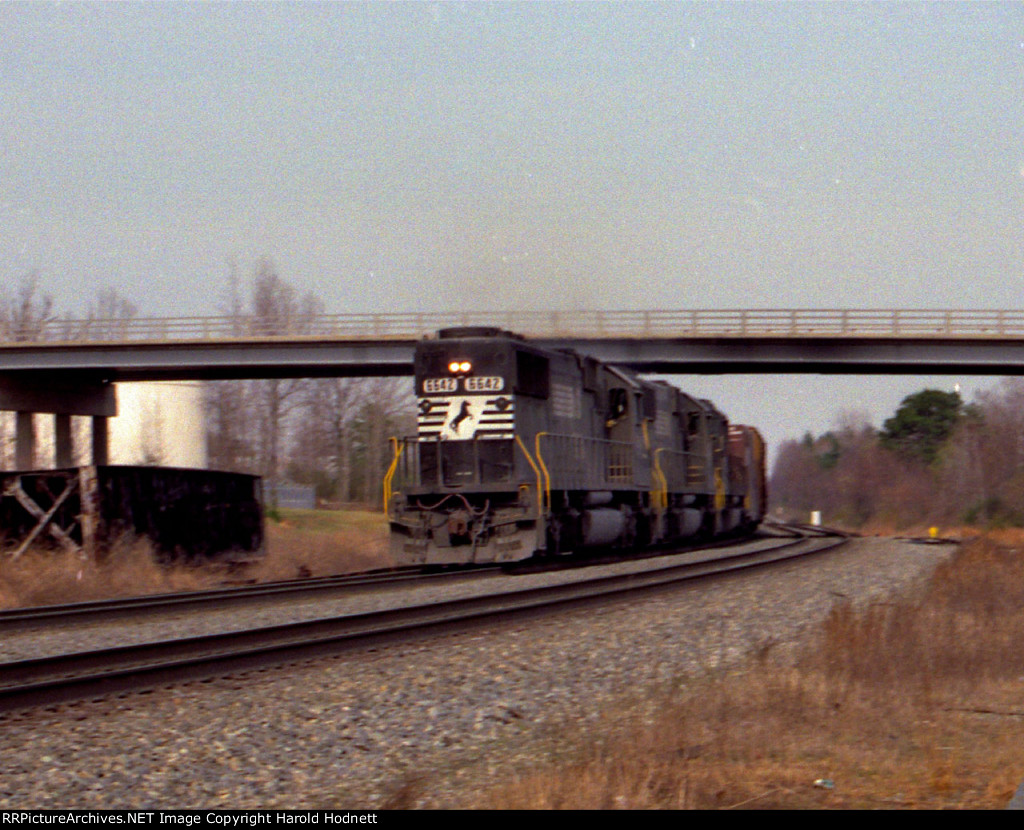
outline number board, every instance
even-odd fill
[[[504,379],[499,376],[471,376],[465,378],[465,390],[468,392],[494,392],[501,391],[504,387]]]
[[[470,376],[464,378],[463,384],[465,392],[476,393],[498,392],[504,390],[504,378],[500,376]],[[425,378],[422,382],[423,394],[440,394],[456,392],[459,385],[458,377],[443,377],[441,378]]]
[[[423,380],[423,390],[425,394],[447,393],[456,391],[457,387],[457,379],[449,377],[447,378],[427,378]]]

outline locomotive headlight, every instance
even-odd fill
[[[462,373],[466,373],[470,371],[472,367],[470,361],[452,361],[449,365],[449,371],[453,374]]]

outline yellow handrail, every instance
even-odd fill
[[[541,473],[533,459],[530,455],[520,436],[516,434],[515,439],[535,474],[537,479],[538,518],[542,517],[544,513],[543,508],[543,499],[542,490]]]
[[[384,506],[384,511],[386,520],[390,520],[389,510],[389,506],[392,495],[391,484],[398,465],[399,459],[404,449],[404,443],[400,443],[396,437],[390,437],[389,440],[393,447],[394,457],[384,478],[383,488]]]
[[[668,500],[667,496],[668,490],[668,485],[667,478],[660,466],[660,461],[659,457],[665,448],[660,448],[654,451],[653,460],[653,470],[657,479],[661,482],[658,490],[653,490],[652,495],[657,495],[655,507],[662,510],[667,509]]]
[[[544,462],[540,448],[540,438],[549,434],[546,432],[538,432],[535,437],[535,450],[538,461],[544,474],[545,490],[544,488],[545,504],[545,508],[546,512],[550,512],[551,505],[550,492],[550,474]]]

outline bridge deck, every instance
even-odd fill
[[[739,372],[746,373],[978,374],[993,375],[1024,374],[1024,311],[767,309],[757,310],[488,312],[320,315],[273,325],[264,320],[221,317],[56,321],[29,331],[0,332],[0,377],[18,375],[43,385],[62,373],[82,382],[147,380],[410,375],[414,343],[442,328],[461,325],[494,326],[514,331],[550,348],[568,348],[641,371],[674,374]]]

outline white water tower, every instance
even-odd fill
[[[202,387],[199,382],[178,382],[147,382],[117,383],[116,390],[118,415],[109,419],[110,464],[118,465],[151,465],[168,467],[207,468],[206,429]]]

